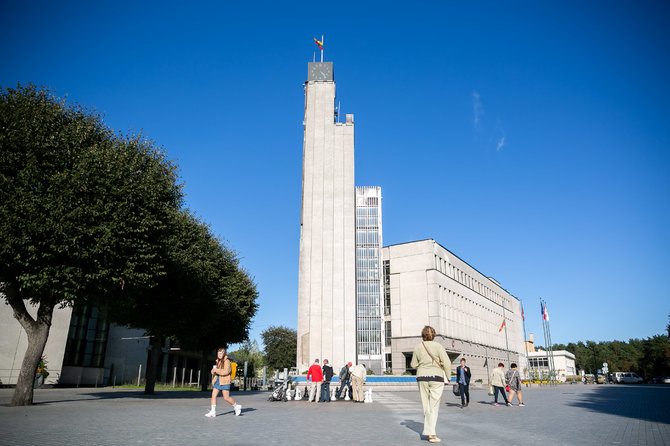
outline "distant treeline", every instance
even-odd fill
[[[567,350],[575,355],[576,369],[595,374],[597,370],[601,369],[604,362],[608,363],[609,372],[622,371],[631,371],[646,379],[662,376],[670,376],[670,339],[668,335],[657,335],[646,339],[631,339],[626,342],[622,341],[595,342],[591,341],[563,344],[557,344],[553,346],[553,350]]]

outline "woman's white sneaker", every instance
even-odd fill
[[[215,410],[211,410],[204,415],[207,417],[216,417],[216,412]]]
[[[239,416],[241,412],[242,406],[240,404],[236,404],[232,407],[234,407],[235,416]]]

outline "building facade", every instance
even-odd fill
[[[394,375],[411,371],[409,363],[414,349],[421,341],[420,332],[425,325],[433,326],[437,333],[436,341],[444,346],[451,360],[454,372],[461,358],[465,358],[473,373],[473,380],[481,379],[484,383],[488,382],[489,371],[501,361],[508,366],[512,362],[522,365],[525,361],[520,301],[509,293],[494,279],[486,276],[433,240],[418,241],[383,247],[383,268],[386,272],[385,283],[385,325],[390,333],[390,365]]]
[[[308,64],[308,79],[305,86],[302,199],[299,259],[297,368],[302,371],[309,367],[315,358],[328,358],[332,364],[343,364],[356,358],[356,272],[354,162],[354,115],[346,115],[345,122],[337,122],[335,111],[335,85],[332,62],[314,62]]]
[[[554,373],[550,375],[550,359],[547,351],[541,350],[528,353],[529,375],[536,380],[548,380],[553,375],[555,379],[561,382],[565,382],[567,377],[573,377],[578,375],[575,364],[575,356],[570,352],[563,350],[553,351],[553,355]]]
[[[357,329],[357,362],[365,365],[375,373],[381,374],[385,368],[384,357],[385,350],[384,339],[383,308],[383,275],[381,258],[382,248],[382,205],[381,187],[364,186],[356,188],[356,307]]]

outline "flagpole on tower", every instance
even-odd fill
[[[321,55],[321,62],[323,62],[323,49],[324,37],[322,34],[321,43],[321,51],[320,49]]]

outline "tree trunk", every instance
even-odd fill
[[[146,378],[144,395],[153,395],[154,393],[159,361],[160,361],[162,351],[162,347],[164,343],[163,338],[154,336],[150,337],[151,355],[149,365],[146,372]]]
[[[200,363],[201,373],[202,378],[201,381],[201,391],[205,392],[208,391],[209,385],[211,378],[211,368],[207,362],[207,352],[203,351],[201,353],[201,359]]]
[[[28,345],[24,355],[14,394],[11,402],[11,406],[22,406],[31,405],[33,401],[33,389],[36,371],[45,347],[48,337],[52,320],[54,305],[45,299],[40,303],[36,320],[28,312],[18,287],[14,284],[5,284],[5,295],[14,312],[14,316],[25,330],[27,335]]]

